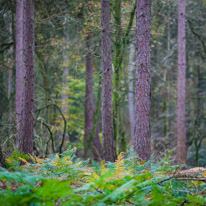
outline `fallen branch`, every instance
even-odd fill
[[[174,178],[177,180],[181,180],[186,181],[184,180],[198,181],[205,181],[206,183],[206,178],[204,177],[178,177]]]

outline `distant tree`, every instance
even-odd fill
[[[129,106],[129,112],[130,126],[130,130],[131,142],[133,145],[134,141],[134,127],[135,123],[134,106],[134,97],[133,92],[134,94],[133,78],[134,78],[133,76],[135,64],[134,60],[135,54],[135,47],[133,43],[131,43],[130,46],[129,63],[129,70],[128,74],[129,86],[128,98]]]
[[[34,0],[17,0],[16,3],[16,104],[17,126],[17,145],[20,151],[27,153],[32,153],[33,149],[33,137],[34,115]]]
[[[13,90],[13,76],[14,64],[15,56],[14,49],[14,45],[12,45],[9,50],[10,58],[10,65],[8,79],[8,91],[9,109],[9,124],[10,124],[9,128],[10,136],[12,132],[13,116],[13,94],[12,96]],[[10,32],[10,42],[15,42],[14,35],[15,35],[14,30],[14,15],[13,10],[12,8],[11,15],[11,21],[9,30]],[[12,3],[13,5],[13,2]]]
[[[135,89],[135,127],[134,136],[135,140],[134,146],[135,150],[138,154],[141,160],[148,160],[151,154],[150,143],[150,101],[151,81],[151,77],[150,54],[150,44],[151,22],[151,0],[139,0],[137,2],[136,25],[136,41],[137,45],[136,50],[136,70],[135,79],[136,77],[135,84],[136,82]]]
[[[111,39],[111,29],[110,20],[111,16],[110,11],[110,0],[101,0],[101,28],[102,32],[101,51],[101,56],[102,78],[102,121],[103,143],[103,156],[106,161],[109,161],[114,162],[116,157],[115,150],[115,144],[113,132],[113,120],[112,99],[112,60]]]
[[[0,148],[0,167],[5,167],[5,161],[2,151],[0,146]]]
[[[185,103],[186,83],[186,41],[185,26],[186,4],[186,0],[179,0],[178,3],[178,89],[177,110],[177,160],[179,164],[186,164],[186,155],[187,151],[186,146],[186,137],[185,116]]]

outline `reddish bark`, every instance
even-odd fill
[[[134,147],[139,156],[140,160],[148,160],[151,154],[150,143],[150,97],[151,85],[151,81],[150,50],[150,42],[151,24],[150,20],[151,16],[151,0],[139,0],[137,2],[136,25],[136,38],[137,42],[136,55],[136,72],[135,77],[136,75],[135,96],[135,131],[134,133],[135,143]]]
[[[108,0],[101,0],[101,28],[102,32],[101,51],[101,56],[102,78],[102,121],[103,143],[103,156],[106,161],[109,161],[114,162],[116,157],[115,152],[115,144],[113,132],[113,120],[112,99],[112,60],[111,39],[111,31],[110,20],[111,16],[110,11],[110,1]]]
[[[17,0],[16,3],[16,110],[17,132],[19,133],[19,129],[21,121],[21,117],[23,101],[24,80],[23,75],[23,16],[24,0]],[[17,140],[16,138],[17,147],[19,147],[20,139],[20,135],[21,134],[17,134]]]
[[[18,136],[17,137],[17,143],[19,150],[25,153],[32,153],[33,149],[33,137],[34,115],[34,4],[33,0],[17,0],[17,14],[16,19],[17,17],[16,41],[17,55],[16,60],[17,58],[16,69],[16,90],[17,92],[16,97],[17,127]]]
[[[91,149],[92,148],[88,148],[88,143],[91,137],[92,130],[94,125],[94,121],[95,105],[94,101],[93,82],[93,67],[92,63],[93,61],[93,57],[91,51],[91,34],[88,34],[87,38],[86,39],[87,49],[88,49],[86,57],[86,82],[85,101],[85,127],[84,146],[84,157],[87,158],[88,151],[86,151]],[[101,146],[98,133],[98,128],[97,126],[93,139],[93,144],[96,149],[101,156]],[[94,158],[95,160],[99,160],[99,158],[95,151],[94,152]]]
[[[186,152],[187,154],[186,147],[186,139],[185,118],[185,98],[186,78],[186,41],[185,26],[186,4],[186,0],[179,0],[178,3],[178,90],[177,111],[177,159],[179,164],[186,164]]]

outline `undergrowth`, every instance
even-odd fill
[[[7,159],[7,164],[8,170],[1,168],[0,173],[0,205],[11,206],[21,206],[28,205],[35,206],[44,205],[48,206],[59,205],[73,205],[75,206],[90,205],[102,206],[107,205],[137,205],[150,206],[169,205],[173,206],[178,205],[206,205],[206,185],[205,181],[183,180],[177,179],[175,174],[177,173],[178,166],[171,166],[168,159],[169,155],[160,163],[156,164],[151,161],[145,162],[138,162],[133,151],[128,155],[124,157],[122,152],[115,163],[95,162],[89,163],[89,160],[85,161],[78,159],[74,156],[74,150],[70,148],[59,157],[58,154],[46,159],[20,154],[16,150],[13,156]],[[200,174],[203,178],[205,171],[204,174]]]

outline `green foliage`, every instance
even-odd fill
[[[40,159],[36,157],[32,157],[33,164],[27,163],[26,165],[17,167],[15,172],[4,171],[0,172],[0,205],[61,205],[94,205],[98,206],[109,205],[146,205],[150,206],[169,205],[173,206],[180,205],[206,205],[205,188],[205,183],[194,181],[181,181],[172,177],[177,170],[177,166],[171,166],[168,160],[169,156],[166,157],[164,162],[157,164],[152,163],[152,161],[144,162],[138,162],[135,158],[132,150],[125,159],[122,152],[115,163],[98,163],[93,161],[91,166],[88,161],[82,161],[74,156],[74,150],[70,148],[60,156],[57,154],[47,159]]]
[[[26,154],[25,154],[22,152],[20,152],[16,149],[15,149],[12,155],[6,159],[6,167],[8,167],[12,168],[16,166],[19,166],[21,161],[20,162],[20,158],[22,158],[26,160],[30,159],[30,157]]]

